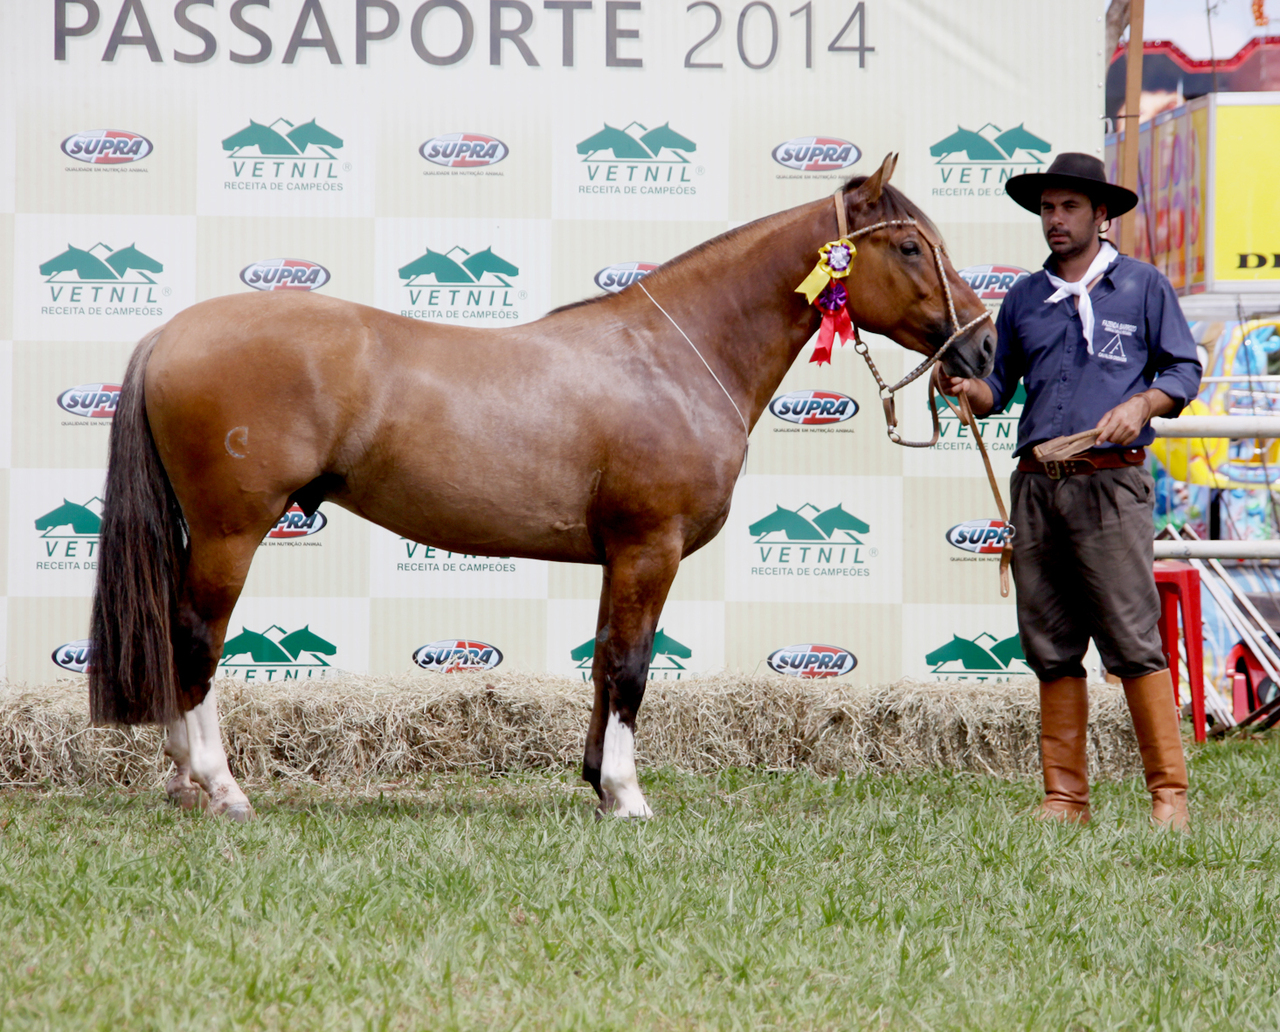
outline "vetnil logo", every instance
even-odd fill
[[[165,313],[160,301],[171,293],[170,287],[161,285],[159,278],[164,271],[164,264],[132,244],[118,248],[99,242],[86,249],[69,244],[65,250],[39,265],[39,270],[48,291],[48,304],[41,307],[41,313],[46,315],[161,316]]]
[[[508,156],[509,150],[506,144],[495,138],[484,134],[460,132],[441,135],[426,140],[419,148],[420,156],[432,164],[453,170],[466,170],[487,168],[500,162]]]
[[[425,670],[447,673],[493,669],[502,663],[503,654],[497,647],[480,641],[461,639],[442,639],[418,647],[412,655],[413,663]]]
[[[317,123],[315,118],[296,124],[284,118],[278,118],[267,125],[250,119],[249,125],[220,141],[225,155],[227,179],[223,183],[224,191],[282,191],[292,193],[341,193],[345,188],[345,178],[352,168],[351,162],[340,157],[337,152],[344,148],[344,139]]]
[[[987,416],[977,424],[989,451],[1012,451],[1016,441],[1016,428],[1026,400],[1026,386],[1020,381],[1012,397],[1003,412]],[[933,448],[942,451],[976,451],[969,429],[952,411],[940,395],[934,402],[939,414],[940,440]]]
[[[254,262],[240,271],[240,280],[253,289],[265,291],[283,290],[304,291],[319,289],[329,283],[330,273],[323,265],[303,259],[277,258]]]
[[[672,128],[669,123],[651,128],[634,121],[621,129],[605,124],[602,129],[576,144],[586,179],[578,184],[578,192],[586,194],[622,194],[656,196],[693,196],[698,192],[693,180],[704,171],[692,165],[690,156],[698,150],[695,142]]]
[[[826,508],[807,503],[793,510],[778,504],[773,512],[749,525],[748,530],[753,539],[759,564],[751,567],[752,574],[768,576],[869,576],[871,571],[866,561],[879,555],[878,548],[868,546],[866,538],[871,529],[869,524],[846,510],[839,504]]]
[[[249,680],[288,680],[330,676],[337,671],[325,657],[335,657],[338,647],[310,629],[309,625],[289,633],[276,624],[260,632],[243,628],[240,633],[226,641],[218,668],[223,675]]]
[[[64,498],[62,504],[36,518],[34,523],[42,548],[36,561],[36,569],[46,571],[96,569],[96,552],[101,524],[102,502],[100,498],[94,497],[83,503],[72,502]]]
[[[427,247],[424,253],[397,269],[407,303],[400,315],[427,320],[438,320],[470,324],[515,321],[520,319],[529,294],[518,286],[520,268],[488,247],[475,252],[456,245],[443,252]]]
[[[1027,130],[1023,124],[1004,130],[992,123],[986,123],[976,131],[957,126],[957,130],[930,146],[929,153],[935,159],[939,184],[932,189],[932,195],[940,197],[990,197],[1003,196],[1003,184],[1015,175],[1034,170],[1044,164],[1044,158],[1053,150],[1050,142]]]
[[[147,157],[153,150],[150,140],[139,134],[123,130],[105,129],[83,130],[62,140],[61,150],[67,157],[86,164],[98,166],[115,166],[131,164]]]
[[[648,680],[670,680],[681,679],[688,670],[688,664],[681,662],[691,660],[693,656],[692,649],[673,638],[660,628],[655,635],[648,675]],[[582,673],[583,680],[590,680],[594,657],[595,639],[591,638],[571,651],[571,659]]]
[[[1032,673],[1024,657],[1018,634],[1003,638],[984,632],[969,640],[953,633],[952,640],[926,654],[925,661],[930,667],[930,673],[940,680],[982,681],[1003,680]]]

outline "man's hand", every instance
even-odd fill
[[[940,364],[934,368],[934,382],[937,389],[948,396],[957,397],[964,395],[968,400],[974,415],[980,417],[987,415],[994,406],[994,398],[988,385],[982,379],[953,377],[944,373]]]
[[[1137,437],[1151,419],[1172,410],[1174,404],[1171,398],[1162,391],[1152,388],[1128,399],[1106,413],[1096,425],[1100,433],[1094,447],[1100,447],[1108,444],[1127,445]]]

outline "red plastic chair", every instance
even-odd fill
[[[1154,562],[1155,582],[1161,598],[1160,634],[1172,677],[1176,705],[1179,680],[1179,632],[1178,611],[1180,606],[1192,702],[1192,716],[1195,741],[1206,742],[1205,705],[1203,674],[1203,633],[1201,613],[1201,596],[1199,571],[1187,563],[1168,560]]]

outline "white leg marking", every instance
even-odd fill
[[[176,772],[170,777],[165,786],[166,794],[171,801],[181,806],[184,810],[203,809],[207,802],[201,787],[191,779],[190,760],[185,721],[180,719],[167,726],[167,734],[164,750],[176,767]]]
[[[601,785],[617,804],[613,812],[615,816],[648,818],[653,816],[638,783],[634,757],[634,736],[630,728],[623,724],[616,713],[611,712],[605,731],[601,769]]]
[[[247,821],[255,815],[248,799],[231,775],[221,740],[215,692],[211,686],[204,702],[183,715],[189,747],[191,777],[205,790],[209,797],[209,813],[224,814],[238,821]]]

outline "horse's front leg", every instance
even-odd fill
[[[583,776],[598,792],[602,812],[624,817],[648,817],[653,816],[639,785],[634,752],[636,717],[643,698],[658,619],[681,557],[679,542],[658,540],[624,549],[608,563],[605,572],[593,666],[596,697],[588,733]]]
[[[222,743],[218,717],[215,689],[211,686],[203,701],[185,713],[170,728],[173,742],[172,729],[180,725],[184,729],[187,749],[186,769],[190,780],[208,795],[208,812],[212,814],[224,814],[234,820],[242,822],[252,819],[255,815],[252,805],[232,775]],[[183,771],[183,765],[179,763],[179,777]]]

